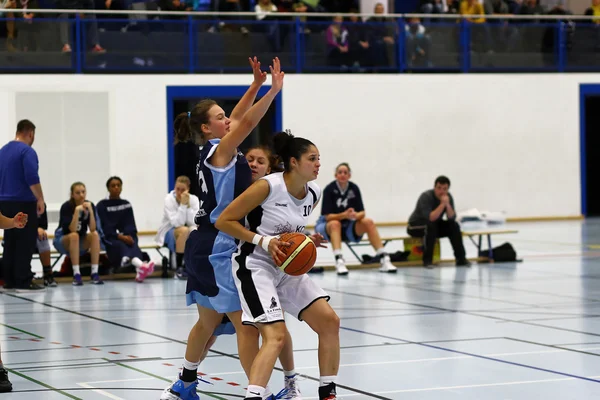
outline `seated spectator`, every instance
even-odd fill
[[[351,64],[355,68],[367,67],[371,65],[370,58],[369,27],[359,18],[358,9],[352,9],[349,17],[349,21],[346,25],[346,29],[348,30],[349,58]]]
[[[466,258],[460,226],[456,221],[456,214],[455,210],[454,199],[448,191],[450,186],[450,180],[444,176],[440,176],[435,179],[434,189],[427,190],[420,195],[415,210],[410,216],[407,231],[410,236],[424,239],[423,265],[427,268],[432,268],[434,246],[437,238],[444,237],[448,237],[453,248],[457,266],[470,266],[470,262]],[[446,215],[446,220],[442,219]]]
[[[419,12],[426,14],[440,14],[444,13],[444,8],[445,10],[444,4],[442,0],[419,0]]]
[[[155,240],[158,245],[167,247],[171,252],[176,254],[176,262],[177,266],[176,275],[177,279],[186,279],[187,275],[184,269],[183,260],[186,241],[191,231],[196,225],[194,219],[199,210],[200,206],[198,197],[189,193],[190,185],[190,179],[185,176],[179,176],[176,181],[175,188],[165,197],[162,223],[156,235]]]
[[[93,203],[86,200],[86,186],[81,182],[76,182],[71,185],[70,191],[71,193],[70,199],[63,204],[60,210],[59,225],[55,232],[55,237],[53,242],[54,246],[60,254],[67,254],[71,259],[74,277],[72,282],[73,286],[83,286],[81,275],[79,261],[81,255],[89,251],[91,258],[91,284],[101,284],[105,283],[100,279],[99,272],[100,235],[97,228],[96,209]]]
[[[596,42],[596,50],[600,49],[600,0],[592,0],[592,6],[585,11],[585,15],[593,17],[592,21],[595,25],[596,35],[597,35]]]
[[[43,214],[38,217],[38,236],[36,242],[36,249],[43,268],[43,276],[44,286],[49,287],[57,287],[57,283],[54,278],[51,263],[51,248],[47,233],[48,225],[47,210],[45,205]]]
[[[270,0],[259,0],[255,6],[256,18],[258,21],[263,20],[268,17],[272,13],[276,13],[278,10],[274,3]]]
[[[520,15],[541,15],[545,14],[544,8],[539,4],[539,0],[525,0],[521,6],[518,13]],[[518,21],[523,24],[532,23],[538,23],[540,19],[536,18],[530,19],[522,19]]]
[[[380,258],[380,272],[396,272],[397,268],[391,264],[389,255],[385,252],[384,247],[377,229],[373,221],[366,216],[360,191],[356,184],[349,181],[351,177],[350,166],[346,163],[342,163],[337,166],[335,173],[335,180],[325,187],[322,196],[322,208],[321,215],[315,227],[315,231],[331,242],[332,247],[336,262],[336,270],[338,275],[347,275],[348,271],[341,252],[342,241],[358,243],[366,232],[371,244]]]
[[[471,15],[476,17],[467,17],[466,20],[472,24],[479,24],[471,26],[472,35],[471,36],[471,48],[476,51],[492,51],[492,42],[491,33],[488,26],[484,24],[486,20],[484,16],[484,9],[482,4],[477,0],[462,0],[460,4],[460,15]]]
[[[88,40],[88,45],[86,47],[91,48],[91,52],[101,54],[107,51],[99,45],[97,22],[95,14],[87,14],[83,16],[88,20],[82,26],[87,26],[88,30],[85,36]],[[95,10],[94,0],[57,0],[56,3],[57,8],[65,10],[73,9],[78,10]],[[59,24],[60,39],[63,46],[62,51],[65,53],[69,53],[72,51],[69,38],[70,36],[70,32],[75,25],[67,21],[66,21]],[[67,19],[74,14],[62,14],[58,17],[61,19]]]
[[[406,52],[408,67],[423,66],[431,67],[430,55],[431,41],[430,36],[426,34],[426,29],[420,22],[420,18],[409,18],[408,22],[405,26],[406,34]]]
[[[14,12],[10,12],[6,11],[5,13],[7,34],[6,45],[6,51],[11,52],[16,51],[15,42],[15,31],[16,33],[15,24],[15,16]],[[9,10],[15,9],[17,5],[17,0],[7,0],[4,6],[4,9]],[[0,12],[0,17],[5,15]]]
[[[395,48],[396,26],[395,22],[389,18],[384,16],[385,10],[382,3],[377,3],[374,8],[374,14],[379,15],[369,18],[367,21],[371,27],[370,42],[372,50],[371,54],[375,66],[386,67],[391,67],[391,61],[394,60]]]
[[[488,24],[493,25],[492,31],[490,33],[491,49],[497,51],[513,51],[517,43],[518,37],[518,32],[515,26],[507,20],[493,18],[495,19],[488,19]],[[484,10],[486,15],[505,16],[511,12],[507,1],[503,0],[484,0]]]
[[[121,178],[115,176],[108,179],[106,186],[109,192],[108,199],[101,200],[97,205],[98,213],[102,226],[107,255],[112,266],[126,267],[130,265],[134,266],[136,270],[136,281],[140,283],[149,275],[154,271],[154,262],[150,261],[148,256],[142,252],[138,244],[137,230],[132,206],[130,202],[120,197],[122,190],[122,182]]]
[[[342,24],[343,20],[342,16],[337,16],[333,18],[333,22],[327,29],[326,36],[328,51],[328,56],[329,66],[336,67],[340,67],[344,70],[348,69],[350,62],[349,58],[348,35],[348,31]]]

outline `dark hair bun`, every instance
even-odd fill
[[[294,136],[288,131],[284,132],[280,132],[274,135],[273,140],[273,147],[275,155],[279,156],[283,160],[287,160],[290,156],[292,151],[294,140]]]

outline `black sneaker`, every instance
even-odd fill
[[[336,390],[336,383],[332,382],[328,384],[329,385],[319,387],[319,399],[322,400],[335,400],[337,399]]]
[[[9,380],[7,371],[3,368],[0,368],[0,392],[8,392],[12,391],[12,385],[10,381]]]
[[[182,267],[178,267],[175,274],[175,278],[178,280],[187,280],[188,278],[188,276],[186,270]]]
[[[44,286],[47,287],[57,287],[57,283],[52,275],[47,275],[45,276],[44,277]]]
[[[463,260],[459,260],[456,262],[456,266],[458,266],[471,267],[471,263],[470,261],[466,259],[461,259]]]
[[[18,288],[16,289],[17,293],[25,293],[38,292],[45,291],[45,287],[37,284],[35,282],[31,282],[29,286],[24,288]]]

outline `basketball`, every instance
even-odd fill
[[[290,243],[289,247],[283,246],[279,248],[286,256],[278,267],[288,275],[297,276],[307,273],[315,264],[317,252],[316,247],[311,239],[302,233],[286,233],[281,235],[279,239],[280,241]]]

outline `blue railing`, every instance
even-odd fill
[[[600,25],[587,20],[543,19],[536,21],[494,19],[482,24],[433,16],[417,23],[407,15],[379,22],[344,22],[337,29],[347,44],[347,51],[328,43],[332,22],[310,14],[306,17],[285,16],[261,21],[244,16],[197,15],[192,13],[165,16],[150,13],[134,19],[82,18],[78,13],[71,17],[42,14],[30,21],[17,20],[18,38],[11,43],[11,48],[0,48],[0,70],[6,72],[129,73],[214,73],[247,71],[247,56],[255,55],[267,60],[275,56],[279,57],[286,72],[306,73],[321,72],[382,72],[401,73],[410,71],[485,72],[513,71],[517,72],[538,71],[558,72],[575,71],[600,71]],[[106,52],[93,48],[99,43]],[[72,51],[63,51],[67,43]]]

